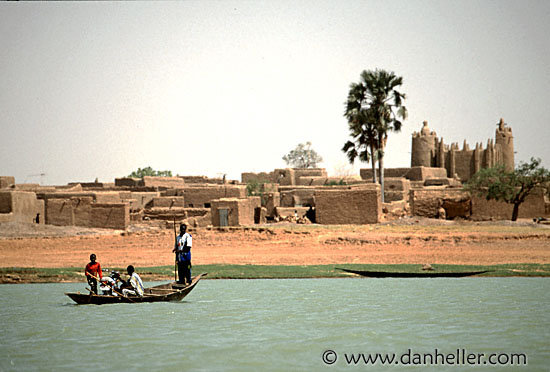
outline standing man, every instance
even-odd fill
[[[102,277],[102,271],[99,262],[96,262],[96,255],[92,253],[90,256],[90,262],[86,265],[85,269],[85,273],[88,283],[95,294],[98,294],[97,283],[98,285],[98,277],[101,281]]]
[[[176,238],[175,246],[173,250],[176,254],[176,260],[178,267],[178,284],[191,284],[191,258],[192,236],[186,232],[187,228],[187,224],[180,224],[180,234]]]

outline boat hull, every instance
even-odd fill
[[[355,270],[339,268],[339,270],[359,275],[366,277],[375,278],[455,278],[471,276],[482,274],[490,271],[483,271],[457,272],[431,272],[421,273],[399,272],[387,272],[373,271]]]
[[[127,303],[140,303],[163,302],[179,302],[191,292],[203,276],[207,276],[206,272],[193,278],[192,283],[186,286],[179,285],[174,282],[160,285],[148,288],[145,288],[143,297],[135,296],[123,297],[125,296],[117,296],[97,295],[92,293],[86,294],[78,292],[69,292],[65,294],[78,304],[92,304],[99,305],[104,304]]]

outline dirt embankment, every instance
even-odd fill
[[[502,223],[486,224],[439,222],[417,219],[383,225],[349,226],[327,226],[265,225],[261,227],[218,230],[204,229],[193,230],[193,261],[194,265],[211,264],[301,265],[356,263],[375,264],[392,264],[413,263],[483,265],[510,263],[550,263],[550,228],[526,223],[516,224]],[[25,224],[0,224],[0,267],[52,268],[71,267],[85,267],[91,252],[95,253],[104,267],[124,267],[130,264],[141,267],[172,265],[174,259],[172,251],[174,236],[171,229],[154,226],[134,226],[125,232],[109,230]]]

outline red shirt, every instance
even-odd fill
[[[98,261],[92,264],[91,262],[87,264],[85,268],[85,272],[86,276],[90,276],[88,275],[90,274],[101,279],[102,279],[102,274],[101,267]]]

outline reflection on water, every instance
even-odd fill
[[[173,303],[94,305],[74,305],[63,293],[69,291],[85,291],[85,284],[54,284],[0,285],[2,337],[0,341],[0,371],[150,370],[155,371],[256,371],[377,370],[415,370],[410,365],[394,364],[390,366],[346,365],[346,357],[353,353],[411,353],[456,353],[457,349],[475,353],[526,353],[529,366],[499,366],[496,370],[545,371],[550,361],[550,278],[464,278],[460,279],[313,279],[291,280],[203,280],[183,302]],[[416,367],[416,370],[462,370],[469,367],[448,365]],[[324,350],[333,350],[337,358],[333,366],[324,364],[322,358]],[[473,370],[495,370],[493,366],[481,365]]]

